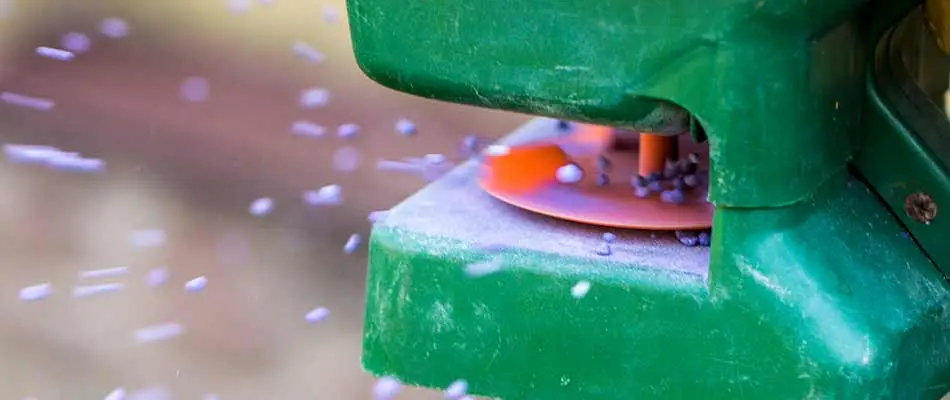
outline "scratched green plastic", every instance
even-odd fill
[[[790,207],[752,211],[725,209],[716,214],[717,225],[730,227],[715,239],[710,280],[647,268],[604,268],[581,259],[556,258],[547,254],[522,250],[504,270],[476,280],[464,275],[464,266],[485,256],[467,244],[394,228],[378,227],[372,234],[363,363],[372,372],[396,376],[410,384],[442,388],[460,377],[468,380],[473,392],[508,400],[531,399],[936,399],[950,388],[950,338],[944,331],[950,328],[950,292],[943,278],[874,195],[861,184],[835,176],[814,197]],[[593,290],[580,302],[567,294],[580,278],[591,281]]]
[[[384,226],[374,230],[371,242],[363,363],[373,373],[394,375],[411,384],[441,388],[462,376],[475,392],[508,400],[735,399],[936,399],[950,389],[950,291],[942,273],[899,223],[893,197],[882,200],[859,182],[847,179],[846,165],[863,145],[900,144],[904,137],[872,138],[896,132],[870,126],[885,121],[891,106],[868,94],[867,73],[879,35],[916,2],[841,0],[813,1],[773,0],[522,0],[347,0],[357,61],[369,77],[398,90],[435,99],[622,126],[637,125],[658,100],[670,101],[695,113],[709,137],[714,165],[712,198],[717,206],[708,282],[640,265],[632,271],[608,270],[581,260],[522,250],[518,263],[494,275],[472,281],[461,272],[466,264],[485,257],[468,244]],[[566,294],[579,278],[591,281],[594,288],[581,305]],[[885,161],[886,147],[862,155],[858,167]],[[451,320],[435,311],[452,307]]]

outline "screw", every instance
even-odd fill
[[[907,215],[916,221],[921,223],[928,224],[935,219],[938,211],[937,203],[935,203],[930,195],[922,192],[918,192],[908,195],[905,199],[904,210]]]

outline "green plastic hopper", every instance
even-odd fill
[[[371,240],[363,362],[366,370],[417,385],[443,388],[456,379],[466,379],[473,393],[510,400],[529,399],[937,399],[950,389],[950,289],[945,274],[950,265],[949,227],[939,206],[950,203],[950,121],[923,78],[941,75],[923,71],[928,66],[947,76],[945,54],[933,55],[920,2],[901,0],[348,0],[349,21],[358,64],[369,77],[388,87],[427,98],[648,131],[660,117],[685,109],[694,128],[701,124],[711,149],[710,200],[717,206],[710,249],[687,249],[644,232],[618,232],[621,245],[615,257],[598,257],[589,250],[601,232],[596,228],[550,220],[497,203],[471,182],[476,166],[466,164],[396,207],[374,229]],[[465,273],[466,266],[500,258],[505,266],[492,274],[474,279]],[[553,120],[537,119],[506,140],[520,140],[550,131]],[[576,299],[569,292],[581,280],[592,284],[588,296]]]

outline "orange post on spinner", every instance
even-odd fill
[[[485,153],[484,163],[485,167],[484,184],[492,190],[511,192],[520,192],[531,191],[545,184],[555,181],[557,170],[571,161],[568,156],[556,143],[539,143],[526,145],[509,147],[503,146],[496,146]]]
[[[639,141],[639,162],[638,173],[642,176],[647,176],[653,173],[662,173],[667,160],[674,156],[677,145],[677,137],[652,134],[648,133],[641,133]]]

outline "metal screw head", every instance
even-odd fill
[[[922,192],[919,192],[908,195],[905,199],[904,210],[907,215],[916,221],[921,223],[928,224],[936,218],[938,210],[938,207],[930,195]]]

